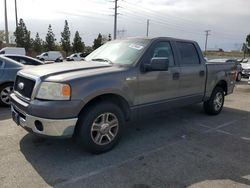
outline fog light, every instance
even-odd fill
[[[40,121],[36,120],[35,122],[35,126],[37,130],[42,131],[43,131],[43,125]]]

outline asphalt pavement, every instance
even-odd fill
[[[173,188],[186,187],[217,187],[221,188],[236,187],[250,187],[250,87],[244,79],[236,87],[234,94],[226,97],[225,107],[219,116],[209,116],[204,113],[201,104],[170,110],[136,122],[132,122],[127,125],[122,140],[112,151],[99,155],[93,155],[86,152],[72,139],[64,140],[55,140],[39,138],[27,132],[13,123],[10,116],[10,108],[0,108],[0,187],[6,187],[10,188],[19,187],[31,188],[38,187],[73,187],[130,188],[161,188],[169,187]]]

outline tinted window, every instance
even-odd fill
[[[175,62],[174,64],[174,59],[172,50],[171,46],[169,42],[160,42],[156,44],[150,51],[149,57],[146,58],[149,58],[149,62],[152,58],[159,57],[164,57],[168,58],[169,62],[169,66],[174,66]]]
[[[196,50],[195,46],[191,43],[179,42],[177,42],[177,47],[180,53],[181,59],[181,60],[180,64],[182,65],[186,65],[199,64],[200,62],[199,57]]]
[[[11,56],[7,58],[10,58],[22,64],[27,65],[40,65],[40,63],[38,63],[38,62],[28,58],[24,57],[23,57],[22,57]]]

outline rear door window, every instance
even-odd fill
[[[176,42],[177,46],[177,48],[179,52],[181,59],[180,64],[184,66],[187,65],[196,65],[200,64],[200,60],[195,46],[194,45],[194,44],[186,42]]]

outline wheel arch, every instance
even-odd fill
[[[127,100],[122,96],[118,94],[114,93],[106,93],[90,98],[86,103],[86,100],[81,110],[78,115],[78,118],[81,114],[82,116],[90,107],[94,105],[98,105],[98,103],[100,103],[104,101],[109,101],[117,105],[121,109],[125,116],[125,120],[128,121],[129,121],[131,117],[131,113],[130,106]],[[78,134],[79,126],[77,122],[77,124],[74,133],[76,135]]]
[[[120,95],[116,93],[104,93],[99,95],[98,95],[88,99],[89,100],[85,101],[84,106],[83,105],[82,109],[79,114],[88,109],[91,105],[95,105],[99,103],[104,101],[108,101],[112,102],[117,105],[117,106],[121,108],[121,109],[125,115],[125,119],[128,120],[130,119],[130,105],[129,103],[124,96]]]
[[[226,95],[227,95],[228,87],[228,85],[226,81],[225,80],[221,80],[215,85],[214,90],[216,87],[220,87],[224,90],[225,94]]]
[[[14,81],[8,81],[0,83],[0,87],[4,86],[2,85],[10,84],[14,84]]]

